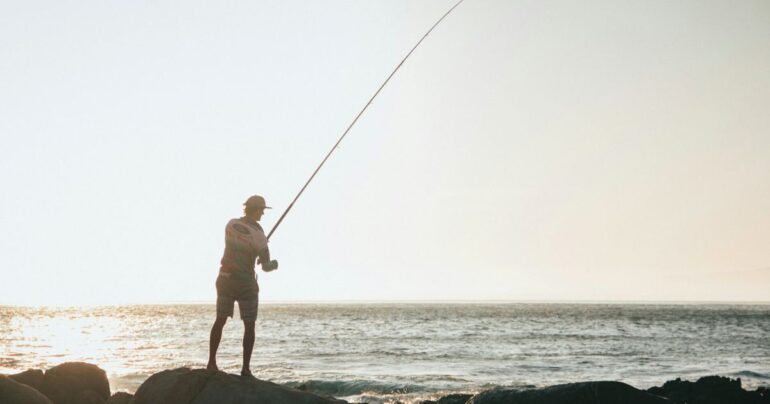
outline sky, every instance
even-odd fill
[[[281,263],[278,271],[259,274],[262,301],[770,301],[770,3],[764,0],[529,1],[466,0],[435,29],[392,79],[347,136],[271,238],[271,254]],[[430,26],[455,3],[441,0],[293,1],[32,1],[0,3],[0,304],[31,306],[216,301],[215,283],[227,220],[241,215],[242,202],[251,194],[262,194],[272,207],[261,221],[269,229],[371,95]]]

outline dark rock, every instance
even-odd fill
[[[770,397],[760,389],[753,391],[747,391],[742,388],[740,378],[734,379],[717,376],[709,376],[698,379],[695,383],[679,379],[668,381],[661,387],[654,387],[646,390],[650,393],[666,397],[678,404],[762,404],[770,403]]]
[[[7,404],[52,404],[50,400],[44,395],[29,385],[18,382],[7,376],[0,375],[0,403]]]
[[[84,390],[77,393],[70,399],[70,403],[75,404],[105,404],[104,398],[98,393],[92,390]]]
[[[248,378],[200,369],[179,368],[172,370],[167,370],[153,375],[144,382],[135,393],[132,404],[236,404],[244,403],[277,404],[342,404],[346,401],[324,397],[253,378]]]
[[[106,404],[130,404],[132,399],[133,399],[133,395],[128,393],[122,392],[118,392],[114,394],[107,400]]]
[[[440,398],[437,402],[437,404],[464,404],[474,395],[468,394],[451,394]]]
[[[451,394],[446,396],[445,396],[436,401],[430,400],[425,400],[419,403],[421,404],[464,404],[474,395],[468,394]]]
[[[81,404],[77,397],[79,393],[90,390],[97,394],[104,403],[110,396],[109,384],[105,371],[94,365],[80,362],[69,362],[57,366],[50,369],[45,372],[42,389],[41,391],[48,396],[51,401],[55,404]]]
[[[187,368],[178,368],[180,369],[162,371],[151,376],[144,382],[140,386],[134,395],[134,403],[156,403],[160,404],[167,403],[191,403],[194,398],[202,391],[212,374],[204,370],[191,370]]]
[[[608,381],[598,381],[557,385],[544,388],[520,390],[516,389],[495,389],[482,392],[471,398],[467,403],[472,404],[668,404],[672,403],[668,399],[662,398],[637,389],[624,383]]]
[[[41,390],[44,378],[44,374],[42,370],[36,369],[27,369],[29,370],[20,373],[7,376],[15,381],[21,383],[25,384],[34,388],[39,391]]]
[[[757,395],[758,394],[762,397],[770,398],[770,388],[764,387],[759,387],[756,391]]]

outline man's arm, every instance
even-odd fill
[[[266,245],[258,254],[259,260],[257,262],[261,264],[263,272],[269,272],[278,269],[278,261],[270,259],[270,252],[268,247]]]

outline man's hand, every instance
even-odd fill
[[[262,264],[262,270],[265,272],[270,272],[278,269],[278,261],[276,260],[271,260],[271,261],[263,263]]]

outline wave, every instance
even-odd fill
[[[323,395],[329,395],[337,397],[351,396],[365,394],[383,395],[392,394],[404,394],[428,391],[429,389],[422,385],[405,383],[388,383],[365,380],[337,381],[318,380],[303,381],[282,383],[286,386]]]
[[[743,371],[734,372],[730,374],[729,375],[729,376],[738,377],[750,378],[770,380],[770,374],[765,374],[757,372],[745,370]]]

